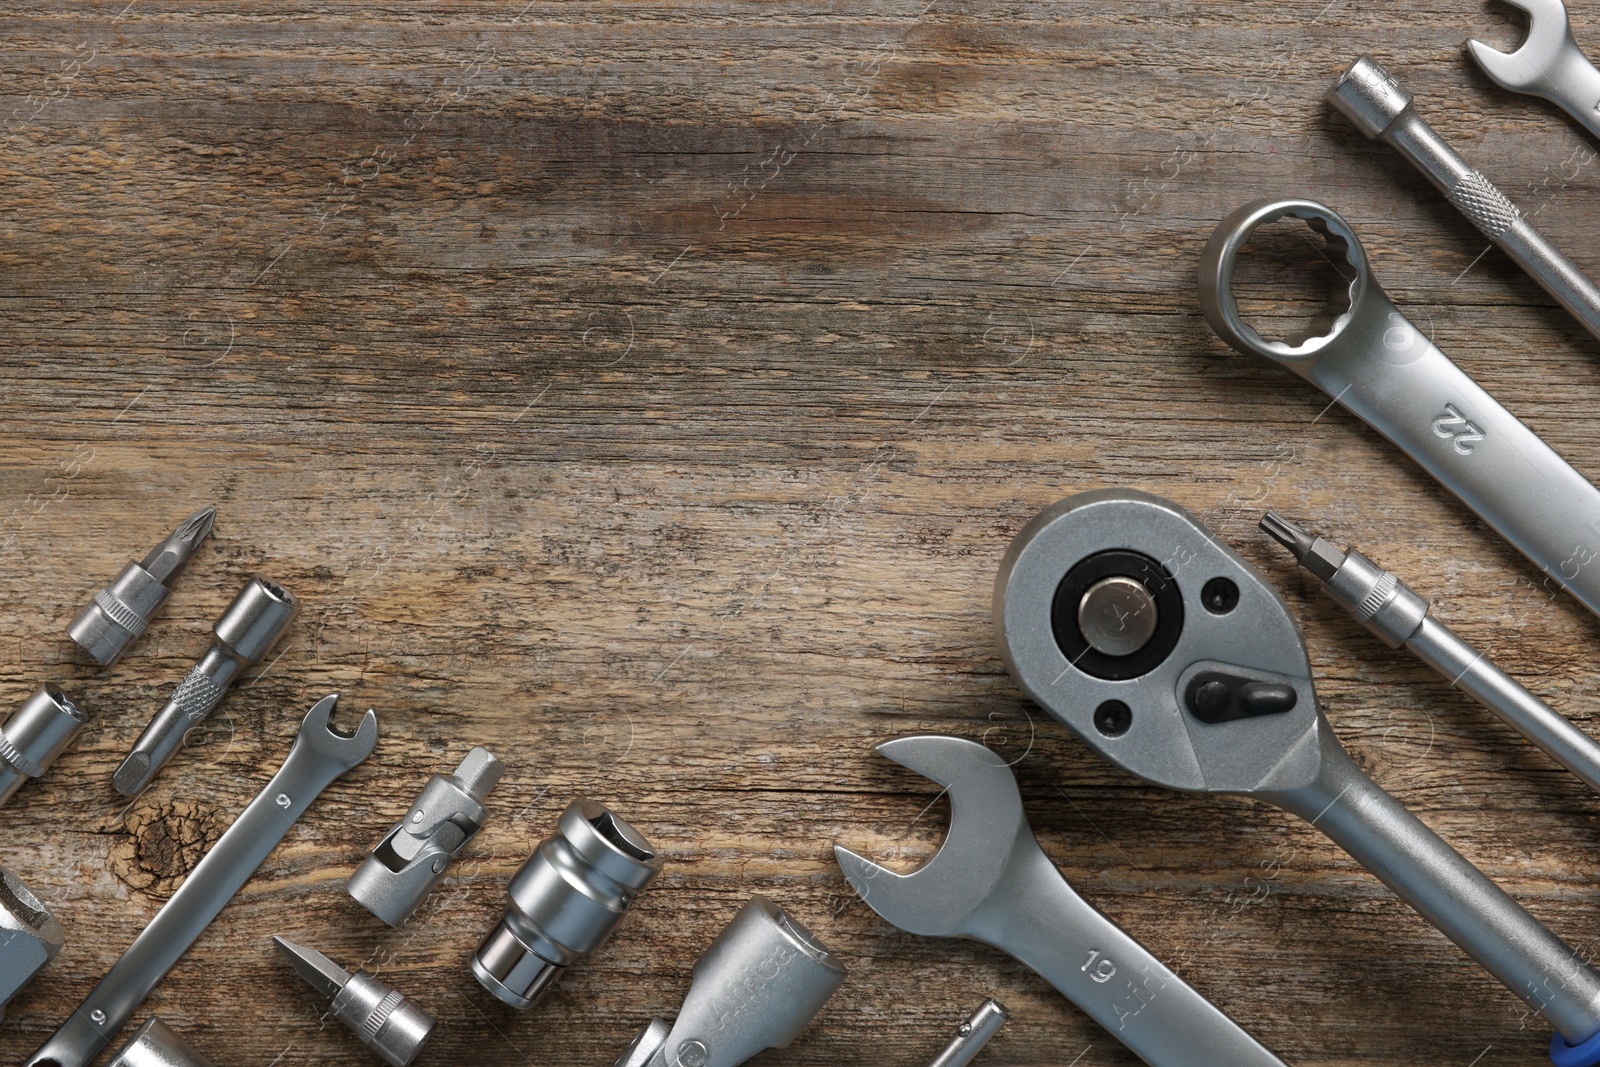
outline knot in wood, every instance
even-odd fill
[[[175,799],[165,804],[148,808],[137,808],[127,813],[126,834],[118,840],[111,857],[111,870],[133,889],[163,899],[172,894],[221,835],[224,827],[218,824],[211,810],[189,799]]]

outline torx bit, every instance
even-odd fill
[[[927,1067],[968,1067],[991,1038],[995,1035],[1008,1019],[1008,1011],[997,1001],[989,997],[971,1017],[958,1028],[957,1034],[937,1057],[929,1063]]]
[[[69,636],[103,666],[112,666],[119,660],[129,645],[146,630],[150,621],[169,596],[168,582],[180,572],[212,529],[216,512],[213,507],[206,507],[190,516],[139,563],[130,562],[110,585],[96,593],[68,627]]]
[[[436,1021],[407,998],[359,969],[351,975],[319,952],[275,935],[274,942],[287,957],[297,973],[310,985],[332,1000],[330,1011],[370,1049],[392,1067],[406,1067],[416,1059],[436,1025]]]
[[[210,714],[233,682],[247,669],[260,662],[293,620],[299,608],[298,600],[284,588],[258,574],[251,579],[214,626],[215,639],[208,650],[175,689],[167,704],[157,713],[115,773],[112,783],[120,793],[133,797],[142,791],[180,748],[186,736]]]
[[[1303,530],[1271,511],[1260,521],[1260,528],[1291,551],[1300,565],[1317,577],[1330,597],[1390,648],[1407,648],[1457,688],[1471,696],[1565,768],[1600,793],[1600,744],[1495,666],[1490,661],[1429,614],[1430,603],[1391,572],[1383,569],[1354,549],[1343,551],[1325,538]]]

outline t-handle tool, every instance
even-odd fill
[[[1523,44],[1511,54],[1501,52],[1475,39],[1468,42],[1468,51],[1490,79],[1509,91],[1541,97],[1561,106],[1595,136],[1600,138],[1600,70],[1587,58],[1573,36],[1567,11],[1562,0],[1507,0],[1530,16],[1529,30]]]
[[[913,873],[899,874],[835,845],[835,857],[855,893],[880,916],[903,931],[923,936],[971,938],[998,948],[1030,967],[1152,1067],[1190,1067],[1196,1063],[1243,1067],[1284,1067],[1282,1062],[1132,938],[1079,896],[1044,854],[1029,826],[1009,763],[983,745],[960,738],[920,734],[878,744],[877,753],[944,786],[950,796],[950,832],[936,854]]]
[[[1133,490],[1100,490],[1075,495],[1044,510],[1020,531],[1004,557],[995,587],[994,616],[1001,654],[1022,690],[1109,761],[1145,781],[1175,789],[1255,796],[1304,818],[1327,834],[1556,1028],[1555,1045],[1589,1048],[1588,1064],[1600,1062],[1600,976],[1567,945],[1363,773],[1345,751],[1320,710],[1303,641],[1285,603],[1268,581],[1185,510],[1162,498]],[[1121,616],[1094,610],[1112,581],[1120,581]],[[1132,652],[1116,641],[1135,620],[1151,634]]]
[[[1415,111],[1410,93],[1370,56],[1363,56],[1346,71],[1325,97],[1367,137],[1382,140],[1420,171],[1487,238],[1501,249],[1596,337],[1600,337],[1600,288],[1550,243],[1506,195],[1456,153]]]
[[[284,764],[209,851],[101,981],[56,1033],[25,1062],[23,1067],[87,1067],[129,1019],[140,1004],[257,869],[321,792],[342,774],[364,761],[372,753],[378,736],[377,716],[369,708],[352,736],[333,731],[329,721],[338,699],[336,693],[320,700],[307,712]]]
[[[968,1067],[977,1057],[989,1040],[998,1033],[1009,1017],[1007,1010],[996,1000],[989,998],[964,1022],[958,1028],[957,1033],[927,1067]]]
[[[1404,647],[1497,716],[1596,791],[1600,793],[1600,744],[1505,673],[1430,614],[1429,600],[1354,549],[1343,551],[1325,538],[1303,530],[1271,511],[1259,522],[1262,530],[1292,552],[1300,566],[1318,579],[1325,593],[1390,648]]]
[[[1588,608],[1600,615],[1600,491],[1453,363],[1401,313],[1377,283],[1360,242],[1347,222],[1327,207],[1306,199],[1255,200],[1230,214],[1213,233],[1202,256],[1199,282],[1201,309],[1216,334],[1237,350],[1283,366],[1314,384],[1396,444],[1485,521]],[[1308,335],[1267,342],[1242,318],[1231,288],[1237,259],[1257,228],[1286,217],[1300,218],[1325,237],[1329,258],[1343,260],[1344,282]]]

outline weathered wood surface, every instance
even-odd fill
[[[70,944],[0,1025],[0,1059],[25,1055],[65,1017],[278,763],[304,707],[332,689],[383,717],[377,757],[331,788],[147,1003],[225,1065],[367,1062],[269,947],[279,932],[380,972],[444,1020],[427,1062],[607,1064],[651,1014],[676,1009],[693,960],[750,893],[767,892],[813,926],[853,972],[811,1032],[767,1064],[922,1064],[985,994],[1016,1014],[982,1063],[1108,1067],[1135,1061],[1032,974],[986,947],[902,936],[853,900],[829,858],[834,839],[915,861],[942,833],[929,784],[871,755],[874,740],[926,729],[988,739],[1014,753],[1033,826],[1070,881],[1293,1064],[1537,1064],[1549,1029],[1315,831],[1249,801],[1169,795],[1112,771],[1020,697],[994,654],[987,602],[1000,553],[1032,513],[1076,489],[1132,484],[1179,499],[1275,576],[1301,614],[1331,720],[1374,776],[1586,955],[1600,946],[1600,800],[1418,664],[1377,644],[1299,579],[1253,529],[1268,504],[1354,542],[1435,598],[1440,616],[1591,730],[1599,625],[1366,428],[1288,375],[1231,353],[1197,313],[1193,269],[1209,229],[1247,195],[1281,192],[1320,196],[1356,222],[1387,288],[1451,354],[1589,475],[1600,473],[1597,345],[1385,148],[1366,142],[1320,101],[1337,72],[1368,48],[1404,77],[1426,115],[1592,272],[1600,271],[1596,147],[1555,108],[1494,89],[1461,54],[1468,34],[1516,40],[1502,13],[1442,0],[1056,4],[878,0],[854,4],[200,4],[50,1],[0,12],[3,215],[0,671],[12,706],[47,677],[78,693],[95,716],[80,745],[6,809],[3,855],[65,921]],[[476,987],[464,961],[502,906],[504,881],[577,794],[603,797],[665,848],[669,868],[604,952],[575,968],[537,1012],[517,1016]],[[129,808],[110,790],[110,771],[201,647],[214,616],[257,568],[294,589],[308,605],[275,665],[230,695],[212,729]],[[343,895],[343,878],[424,781],[480,742],[510,763],[487,829],[421,921],[390,933]],[[113,671],[91,669],[63,632],[86,595],[197,505],[219,506],[218,529],[149,636]],[[1299,297],[1304,271],[1262,271],[1266,304]],[[1579,35],[1600,48],[1600,10],[1578,5]]]

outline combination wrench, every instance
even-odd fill
[[[995,586],[994,619],[1002,658],[1024,692],[1110,762],[1146,782],[1180,790],[1253,796],[1300,816],[1325,833],[1556,1028],[1551,1049],[1568,1063],[1600,1063],[1600,977],[1566,944],[1362,772],[1339,742],[1319,707],[1304,642],[1286,604],[1267,580],[1186,511],[1163,498],[1128,489],[1080,493],[1046,509],[1023,528],[1006,552]]]
[[[1377,283],[1359,239],[1346,221],[1322,204],[1300,198],[1249,202],[1229,215],[1213,233],[1202,256],[1199,281],[1201,309],[1215,333],[1235,349],[1286,367],[1319,388],[1401,448],[1486,522],[1590,610],[1600,614],[1600,491],[1451,361],[1404,316]],[[1343,258],[1346,283],[1305,336],[1268,342],[1242,318],[1232,288],[1237,259],[1257,228],[1287,217],[1299,218],[1325,237],[1331,259]]]
[[[248,805],[95,988],[56,1033],[25,1062],[23,1067],[87,1067],[235,894],[245,884],[310,805],[332,781],[365,760],[375,748],[378,732],[376,712],[367,710],[353,736],[334,732],[329,721],[338,699],[337,693],[319,700],[306,715],[283,766]]]
[[[1468,50],[1485,74],[1503,88],[1513,92],[1545,98],[1563,108],[1595,136],[1600,138],[1600,70],[1587,58],[1573,36],[1563,0],[1507,0],[1530,15],[1529,31],[1522,45],[1512,53],[1503,53],[1475,39],[1468,42]]]
[[[1077,894],[1041,849],[1027,820],[1013,772],[1002,757],[981,744],[955,737],[923,735],[895,739],[876,746],[877,753],[944,786],[950,798],[951,828],[936,854],[913,873],[898,874],[836,844],[836,860],[858,897],[888,923],[917,936],[972,938],[1005,952],[1031,968],[1152,1067],[1188,1067],[1194,1063],[1235,1067],[1284,1067],[1283,1063],[1140,944]]]

